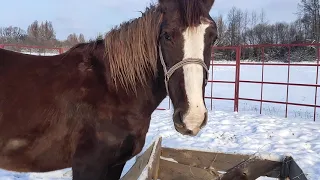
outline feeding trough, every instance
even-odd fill
[[[132,167],[121,179],[122,180],[186,180],[240,180],[244,179],[253,180],[262,177],[271,177],[269,178],[292,180],[290,179],[308,180],[301,169],[291,156],[275,157],[257,155],[229,154],[218,152],[197,151],[193,150],[168,148],[161,146],[162,139],[161,137],[152,143],[152,144],[142,155],[138,156],[135,163]]]

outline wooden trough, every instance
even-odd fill
[[[207,152],[191,150],[167,148],[161,147],[162,138],[160,137],[141,155],[137,157],[135,164],[132,167],[120,180],[193,180],[253,180],[262,177],[268,177],[277,179],[290,180],[292,179],[307,180],[307,179],[303,172],[291,156],[289,156],[274,158],[273,159],[255,155],[228,154],[213,152]]]

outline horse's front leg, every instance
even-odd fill
[[[113,166],[108,166],[106,162],[106,164],[100,164],[100,165],[96,162],[97,163],[89,164],[82,164],[82,165],[78,163],[78,165],[73,166],[73,180],[90,180],[88,179],[95,180],[119,180],[121,176],[125,163]]]
[[[78,148],[76,153],[75,154],[73,159],[72,168],[73,180],[103,180],[107,179],[106,175],[108,172],[109,158],[104,154],[108,154],[108,151],[104,151],[100,148],[96,147],[91,147],[91,151],[87,151],[81,148]]]
[[[113,129],[108,128],[89,131],[87,130],[82,136],[79,142],[75,153],[73,159],[72,169],[73,175],[73,180],[117,180],[120,178],[124,165],[127,160],[131,158],[134,147],[134,136],[126,133],[122,130],[113,127]]]
[[[108,169],[108,172],[106,176],[107,178],[105,179],[112,179],[112,180],[114,179],[119,180],[121,176],[123,169],[125,165],[125,163],[124,163],[117,165],[113,166]]]

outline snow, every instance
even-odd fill
[[[314,108],[295,106],[288,106],[288,118],[285,118],[285,105],[267,103],[263,103],[261,116],[259,113],[260,103],[256,102],[244,101],[239,101],[239,113],[233,112],[233,101],[213,100],[212,109],[211,111],[211,100],[206,99],[206,103],[209,110],[209,118],[207,126],[195,137],[184,136],[176,132],[173,126],[172,117],[172,108],[164,111],[155,111],[152,115],[152,119],[149,131],[146,138],[146,142],[142,153],[149,147],[157,137],[162,136],[162,145],[166,147],[192,149],[228,153],[236,153],[253,155],[256,154],[269,158],[278,158],[288,155],[293,157],[304,172],[309,180],[318,180],[320,176],[320,127],[319,108],[316,114],[316,122],[313,121],[313,112]],[[62,179],[71,180],[70,168],[47,173],[19,173],[0,170],[0,180],[53,180]],[[305,83],[316,84],[316,67],[291,67],[290,72],[290,82],[295,83]],[[289,87],[289,102],[314,104],[315,96],[315,88],[307,87]],[[288,67],[284,66],[265,66],[264,73],[264,81],[287,82]],[[281,101],[286,101],[286,86],[272,85],[264,85],[263,90],[263,99]],[[241,66],[240,76],[242,80],[261,80],[261,66]],[[261,85],[240,83],[240,97],[260,99],[260,91]],[[223,84],[213,83],[213,96],[234,98],[234,84]],[[235,67],[214,67],[214,80],[227,80],[234,81],[235,73]],[[132,158],[126,165],[122,174],[123,175],[128,171],[136,159]],[[168,98],[161,103],[160,108],[168,108]],[[211,84],[209,83],[206,89],[206,95],[211,96]],[[320,105],[320,100],[317,96],[317,105]],[[261,180],[266,178],[258,178]]]
[[[54,56],[59,54],[60,53],[52,52],[44,52],[40,53],[34,52],[28,52],[24,51],[26,52],[22,52],[20,53],[33,55],[42,56]]]

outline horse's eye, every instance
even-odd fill
[[[167,33],[165,33],[164,36],[166,40],[172,40],[171,36]]]

